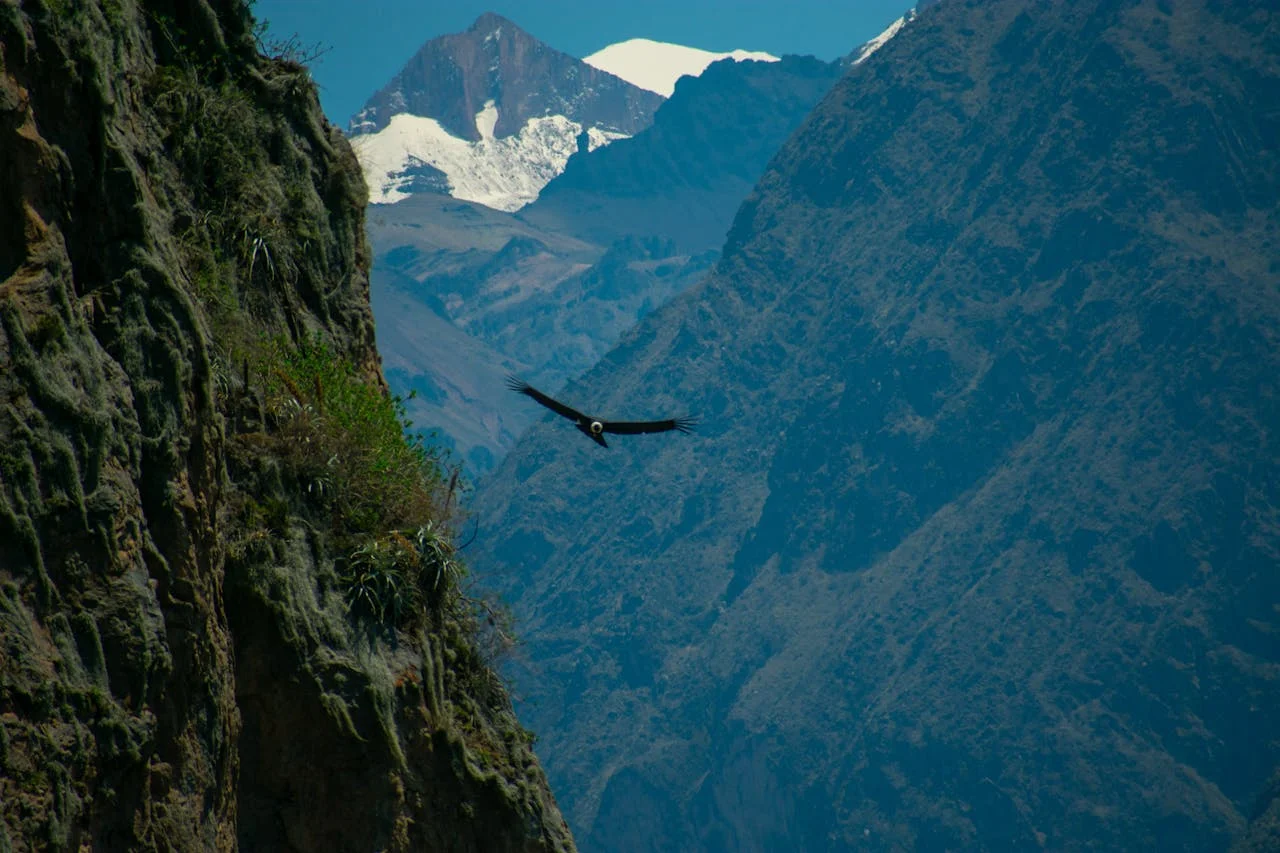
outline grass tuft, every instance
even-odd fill
[[[265,379],[267,408],[277,423],[276,450],[306,490],[333,513],[334,527],[348,534],[378,534],[397,529],[416,529],[427,522],[440,523],[445,513],[443,497],[445,487],[439,455],[419,437],[406,435],[407,420],[402,400],[361,376],[350,361],[339,356],[323,341],[315,338],[294,347],[281,338],[268,343],[259,361],[261,374]]]

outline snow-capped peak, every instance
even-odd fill
[[[767,53],[738,50],[720,53],[642,38],[635,38],[608,46],[584,58],[584,62],[639,87],[668,97],[673,93],[676,81],[683,75],[698,76],[713,62],[727,58],[737,61],[778,61],[779,57]]]
[[[443,193],[512,212],[535,198],[547,182],[562,172],[570,156],[637,132],[647,126],[663,99],[546,45],[496,13],[484,13],[464,32],[438,36],[424,43],[401,71],[370,99],[349,125],[374,203],[392,203],[419,192]]]

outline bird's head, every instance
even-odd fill
[[[599,421],[592,421],[589,426],[592,435],[598,436],[602,434],[603,430],[603,424]]]

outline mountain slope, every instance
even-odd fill
[[[547,46],[502,17],[487,12],[465,32],[430,39],[351,121],[350,131],[375,203],[394,202],[416,192],[441,192],[511,211],[530,201],[580,146],[594,148],[645,128],[662,98]]]
[[[322,115],[308,70],[287,56],[260,57],[248,4],[234,0],[144,5],[125,3],[0,3],[0,487],[0,850],[572,850],[574,845],[501,683],[490,669],[475,605],[459,586],[448,475],[405,439],[379,365],[368,298],[370,254],[364,234],[365,188],[351,148]]]
[[[521,210],[521,218],[547,229],[566,231],[601,242],[629,234],[663,236],[690,250],[719,249],[735,211],[780,146],[841,75],[841,67],[809,57],[788,57],[774,63],[721,61],[710,65],[700,76],[682,79],[675,94],[659,109],[650,128],[634,137],[570,159],[562,174],[545,186],[537,202]]]
[[[475,509],[482,535],[477,561],[512,600],[527,642],[520,686],[571,824],[592,849],[1220,849],[1274,838],[1274,774],[1280,765],[1280,456],[1269,424],[1280,423],[1280,272],[1274,200],[1280,196],[1280,124],[1269,94],[1280,86],[1280,22],[1273,11],[1248,2],[953,2],[933,6],[840,82],[776,158],[736,220],[715,273],[642,324],[561,399],[590,411],[701,414],[697,436],[637,436],[602,451],[551,416],[532,429],[478,493]]]

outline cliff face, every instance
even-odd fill
[[[0,650],[0,849],[101,847],[107,849],[571,849],[571,840],[501,685],[488,669],[476,620],[449,537],[450,484],[423,450],[403,441],[374,348],[363,215],[366,194],[355,159],[341,135],[324,121],[304,67],[259,56],[246,6],[233,2],[115,3],[0,3]]]

